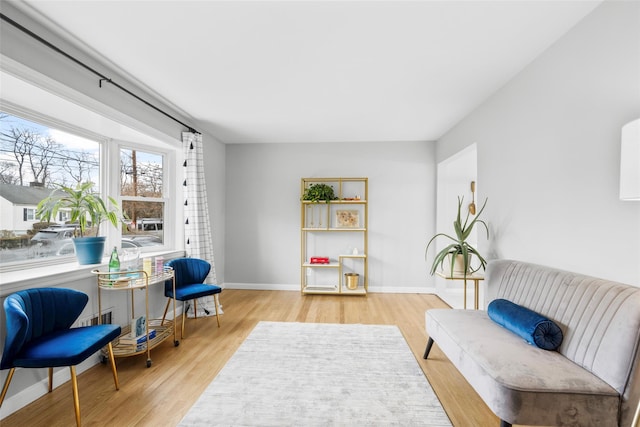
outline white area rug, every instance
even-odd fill
[[[452,426],[400,331],[396,326],[260,322],[254,329],[181,421],[180,426],[443,426]]]

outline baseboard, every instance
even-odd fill
[[[269,290],[292,291],[296,291],[300,292],[300,285],[294,284],[287,285],[283,284],[272,284],[250,283],[242,283],[226,282],[221,286],[225,289],[252,290]]]
[[[386,286],[369,286],[369,293],[395,293],[399,294],[403,293],[422,294],[436,294],[436,291],[435,287],[431,287],[419,286],[416,287],[412,286],[402,287]]]

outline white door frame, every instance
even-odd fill
[[[476,191],[475,200],[478,201],[477,168],[477,144],[474,143],[437,164],[437,172],[436,232],[455,235],[453,225],[457,212],[457,204],[458,196],[464,196],[463,206],[468,206],[472,199],[471,188],[471,182],[476,180]],[[436,294],[454,308],[463,308],[462,281],[446,280],[437,276],[435,280]],[[443,237],[437,240],[435,244],[435,250],[430,250],[429,259],[432,260],[435,253],[451,242]],[[473,244],[476,240],[475,229],[469,239]]]

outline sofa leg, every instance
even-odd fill
[[[500,427],[512,427],[512,424],[505,421],[501,419],[500,422]]]
[[[434,342],[432,338],[429,338],[428,343],[427,343],[423,358],[426,359],[427,359],[431,349]]]

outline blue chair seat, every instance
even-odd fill
[[[49,384],[49,393],[53,388],[53,367],[68,366],[70,370],[72,392],[77,426],[81,425],[80,405],[76,372],[75,367],[102,348],[107,348],[116,391],[119,387],[116,366],[111,341],[119,336],[121,329],[119,325],[95,325],[76,328],[70,328],[82,312],[88,302],[88,295],[71,289],[49,287],[26,289],[7,296],[3,304],[6,321],[5,343],[0,360],[0,370],[9,369],[0,394],[0,408],[3,403],[16,368],[48,368]]]
[[[118,337],[121,330],[120,326],[110,324],[76,328],[54,332],[32,341],[25,345],[13,361],[13,366],[18,367],[31,368],[56,367],[77,365]]]
[[[181,301],[185,301],[206,296],[215,294],[220,293],[222,289],[218,285],[202,284],[191,284],[187,285],[182,285],[185,287],[176,288],[176,294],[175,299]],[[164,294],[169,298],[173,298],[173,291],[171,288]]]
[[[165,295],[168,299],[162,319],[163,324],[166,317],[170,302],[174,300],[174,312],[175,310],[175,301],[183,301],[181,334],[181,338],[184,338],[184,332],[186,313],[186,301],[193,300],[194,315],[197,319],[197,299],[202,297],[213,296],[214,300],[216,320],[219,328],[220,327],[219,314],[219,305],[218,296],[221,292],[222,288],[216,285],[204,283],[211,270],[211,264],[205,260],[196,258],[177,258],[169,261],[166,265],[174,270],[174,281],[168,279],[165,283]],[[175,296],[174,293],[174,284],[175,286]]]

